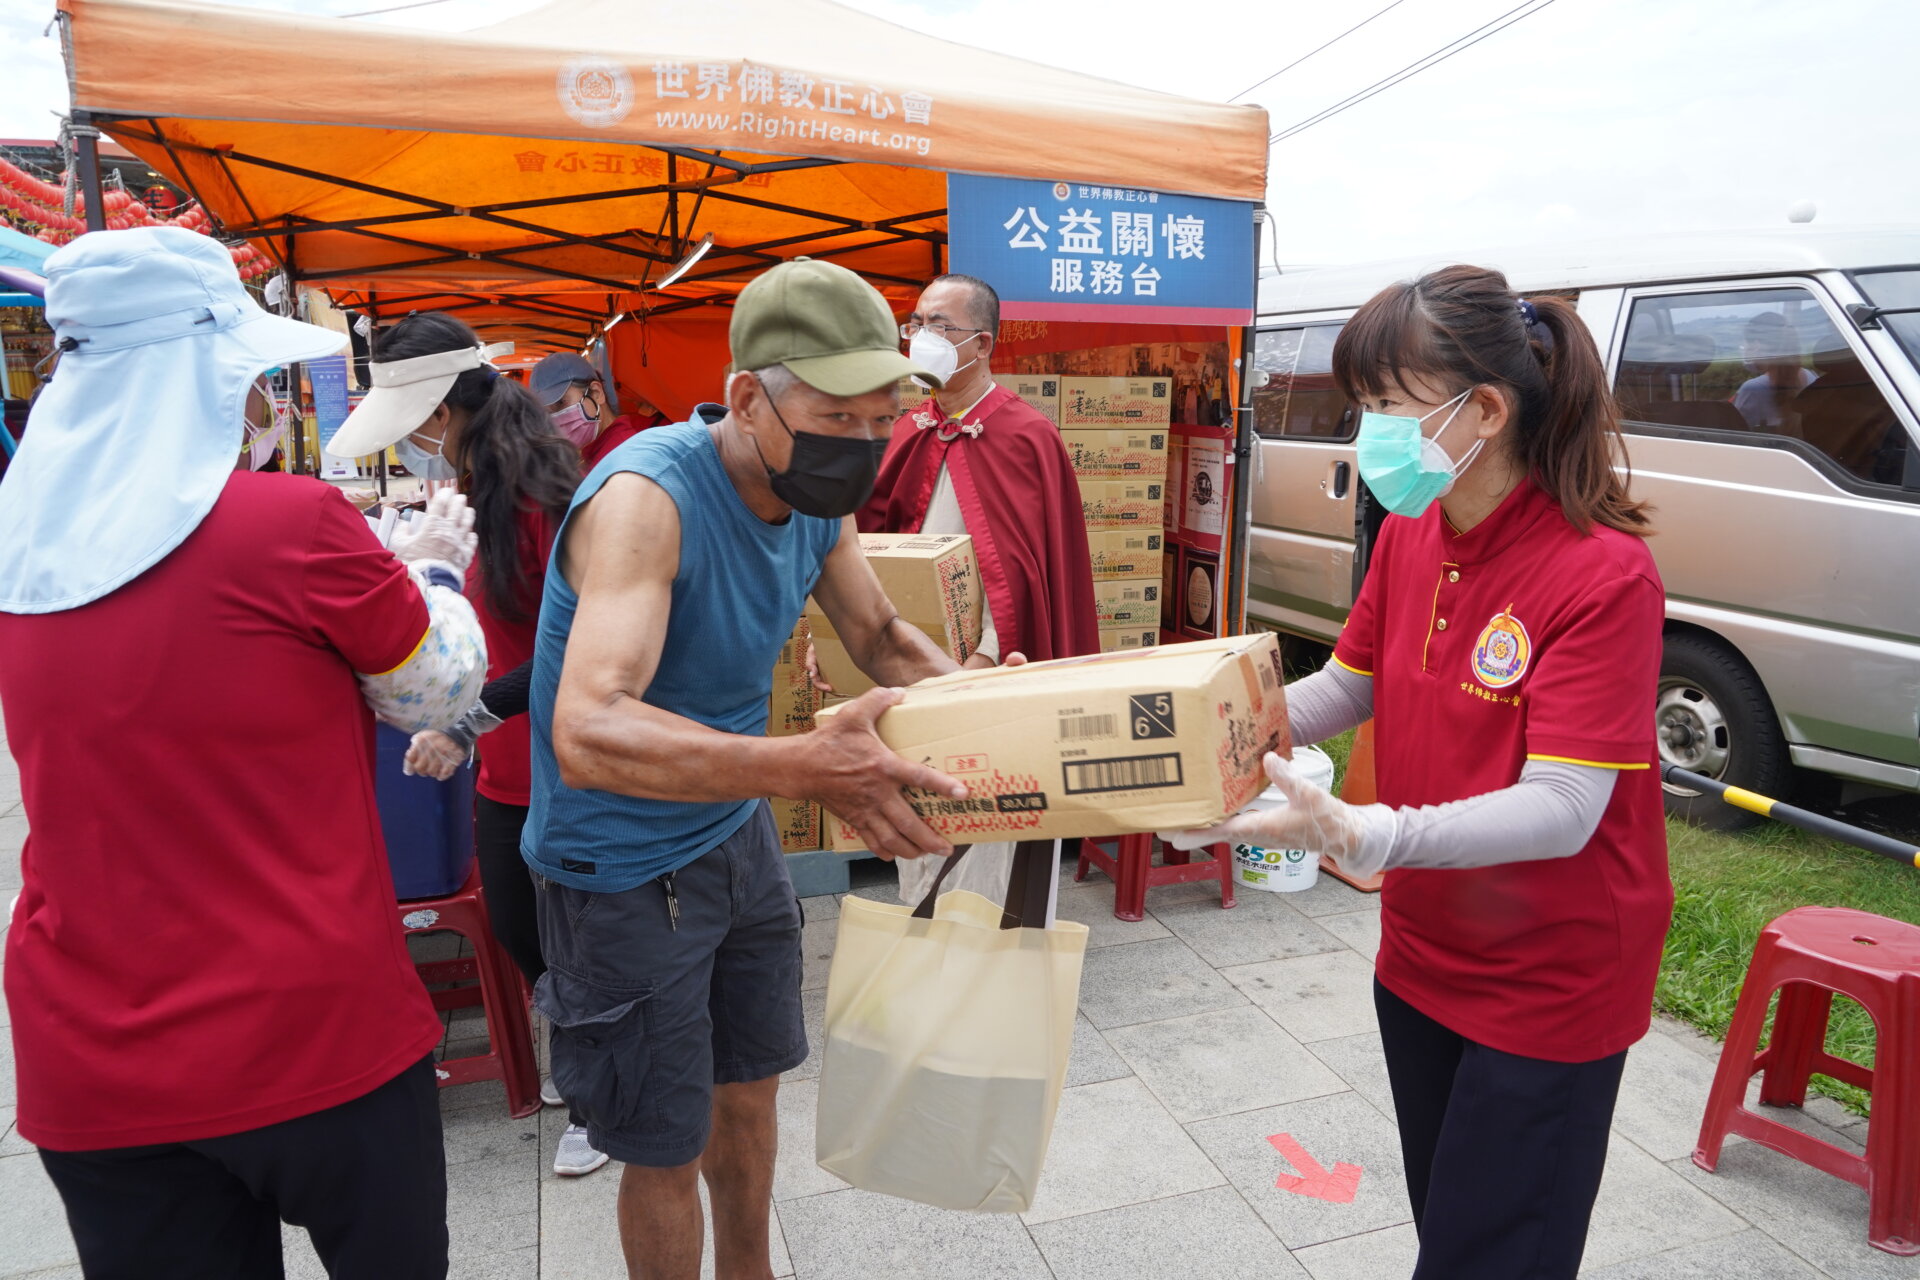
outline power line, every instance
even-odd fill
[[[1270,139],[1270,145],[1274,145],[1371,98],[1420,72],[1440,63],[1549,6],[1554,0],[1525,0],[1520,4],[1452,42],[1331,106],[1274,134]]]
[[[1405,1],[1393,0],[1383,8],[1289,64],[1229,98],[1228,102],[1237,101],[1355,32]]]
[[[436,4],[448,2],[446,0],[415,0],[415,2],[396,5],[372,10],[336,15],[340,19],[350,19],[430,6]]]

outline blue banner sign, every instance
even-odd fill
[[[1242,325],[1251,323],[1256,289],[1254,203],[1078,183],[954,174],[948,178],[949,264],[952,271],[985,279],[1000,294],[1004,318],[1095,322]]]

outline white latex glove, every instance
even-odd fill
[[[1347,875],[1357,879],[1372,877],[1389,863],[1395,826],[1391,808],[1382,805],[1352,806],[1305,780],[1289,763],[1270,751],[1263,759],[1269,778],[1285,795],[1287,804],[1261,811],[1243,813],[1204,831],[1179,833],[1172,839],[1176,847],[1195,848],[1217,843],[1244,844],[1270,849],[1299,849],[1333,857]]]
[[[467,763],[468,753],[446,734],[435,730],[427,730],[414,734],[403,762],[403,773],[409,776],[420,776],[442,781],[450,779],[459,767]]]
[[[408,565],[431,560],[451,566],[457,575],[464,575],[477,550],[477,535],[473,532],[474,514],[464,496],[449,488],[440,490],[433,495],[424,512],[398,526],[392,535],[391,548],[396,557]]]

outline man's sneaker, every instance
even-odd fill
[[[545,1107],[558,1107],[564,1105],[564,1101],[550,1077],[542,1078],[540,1089],[540,1098]]]
[[[581,1176],[597,1170],[609,1161],[608,1155],[595,1149],[590,1143],[585,1127],[569,1124],[558,1145],[553,1168],[557,1176]]]

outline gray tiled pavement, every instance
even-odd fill
[[[770,1265],[774,1276],[804,1280],[907,1280],[922,1276],[1054,1280],[1395,1280],[1410,1273],[1415,1251],[1368,983],[1378,936],[1377,900],[1327,879],[1303,895],[1242,894],[1242,907],[1223,913],[1204,884],[1154,890],[1145,922],[1113,920],[1111,886],[1098,877],[1062,891],[1061,914],[1093,925],[1066,1092],[1035,1207],[1025,1215],[981,1216],[935,1210],[848,1188],[810,1159],[818,1058],[789,1074],[782,1091]],[[1865,1194],[1750,1143],[1731,1141],[1716,1176],[1698,1171],[1689,1159],[1718,1047],[1676,1024],[1661,1023],[1630,1056],[1584,1274],[1596,1280],[1920,1280],[1920,1259],[1897,1259],[1865,1245]],[[498,1083],[443,1091],[455,1280],[599,1280],[624,1275],[614,1226],[618,1165],[583,1179],[556,1179],[548,1163],[565,1119],[552,1110],[520,1122],[508,1118]],[[58,1202],[29,1147],[13,1131],[11,1042],[0,1035],[0,1279],[65,1280],[80,1274]],[[1268,1139],[1286,1133],[1329,1168],[1343,1161],[1363,1170],[1349,1204],[1291,1195],[1274,1184],[1288,1169]],[[817,1045],[838,902],[808,901],[806,1017]],[[0,771],[0,901],[20,882],[17,778]],[[1858,1118],[1821,1099],[1791,1118],[1803,1128],[1857,1149],[1866,1132]],[[291,1280],[320,1280],[322,1272],[299,1231],[286,1231]],[[869,873],[855,892],[888,899],[885,881]],[[456,1045],[481,1030],[463,1019],[448,1034]]]

